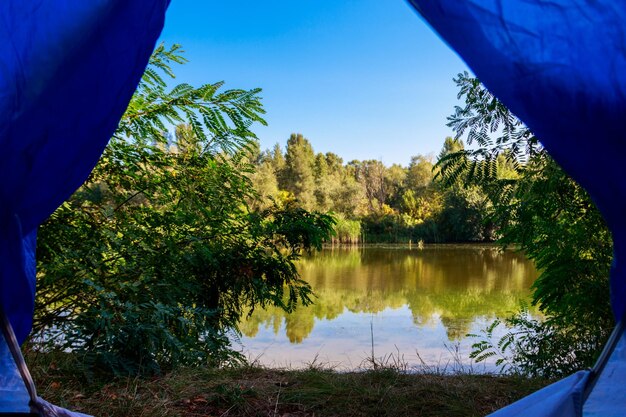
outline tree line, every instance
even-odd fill
[[[486,193],[479,186],[469,187],[444,184],[439,177],[435,163],[448,155],[465,149],[461,139],[446,138],[437,159],[426,155],[413,156],[407,168],[397,164],[387,166],[378,160],[353,160],[346,163],[340,156],[331,152],[324,154],[315,152],[312,144],[304,135],[293,133],[288,139],[284,150],[278,143],[270,150],[261,151],[258,147],[251,151],[249,157],[256,170],[250,177],[260,197],[253,203],[260,208],[279,202],[283,204],[291,202],[307,210],[330,213],[337,219],[333,241],[344,243],[417,243],[468,242],[491,241],[496,238],[497,232],[487,215],[491,203]],[[502,157],[498,168],[499,176],[514,175],[513,167]]]

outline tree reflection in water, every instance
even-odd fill
[[[420,329],[442,325],[446,332],[440,344],[462,340],[477,321],[484,321],[506,316],[519,308],[520,303],[529,299],[529,288],[538,274],[533,265],[522,254],[511,251],[501,251],[494,247],[469,245],[440,245],[421,249],[404,247],[373,247],[331,248],[299,262],[298,267],[302,277],[311,284],[317,296],[313,305],[299,308],[291,314],[272,308],[255,311],[251,317],[241,323],[241,330],[247,341],[246,345],[254,345],[249,339],[258,335],[260,328],[269,329],[277,336],[282,329],[291,344],[302,344],[311,334],[319,323],[333,320],[340,329],[349,324],[341,324],[342,317],[349,313],[350,320],[361,317],[367,327],[371,319],[384,311],[400,311],[408,308],[414,327]],[[387,339],[395,336],[386,334]]]

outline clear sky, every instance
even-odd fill
[[[176,70],[178,81],[196,85],[224,80],[227,88],[261,88],[268,127],[259,126],[254,129],[261,142],[262,149],[270,148],[277,142],[284,146],[290,133],[301,133],[311,141],[316,152],[333,152],[343,157],[345,162],[355,159],[380,159],[386,164],[397,163],[407,165],[412,155],[438,153],[445,137],[453,133],[445,125],[447,116],[453,112],[457,90],[451,78],[468,68],[431,30],[404,0],[172,0],[161,39],[165,44],[181,43],[190,62]]]

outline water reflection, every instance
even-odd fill
[[[311,284],[317,296],[314,304],[306,308],[298,308],[292,315],[275,308],[257,311],[241,324],[244,347],[254,353],[263,348],[266,357],[271,343],[271,357],[286,358],[286,349],[294,349],[294,344],[302,344],[297,351],[312,350],[334,342],[352,332],[359,332],[359,337],[351,336],[352,340],[371,339],[370,328],[378,320],[376,332],[381,344],[391,342],[397,347],[399,342],[418,348],[421,342],[439,343],[439,349],[444,349],[444,343],[464,340],[466,334],[496,317],[503,317],[517,309],[520,301],[528,299],[529,289],[537,274],[532,264],[520,254],[510,251],[502,252],[492,247],[464,246],[428,246],[422,249],[401,247],[331,248],[300,262],[298,268],[303,278]],[[341,349],[349,349],[350,338],[341,343]],[[399,328],[395,325],[409,318],[411,323]],[[438,334],[436,342],[431,341],[434,333]],[[411,340],[406,340],[407,332],[413,335]],[[317,330],[318,335],[309,340]]]

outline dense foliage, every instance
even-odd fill
[[[442,178],[447,184],[469,188],[480,187],[490,199],[489,217],[501,235],[500,243],[520,247],[536,264],[541,273],[533,287],[533,303],[539,306],[545,317],[542,321],[534,319],[523,311],[506,321],[511,330],[499,343],[492,340],[493,327],[484,332],[485,338],[476,344],[474,355],[478,360],[497,355],[507,358],[510,369],[533,375],[560,376],[592,365],[613,326],[609,300],[608,280],[612,251],[611,236],[600,214],[585,191],[564,172],[541,147],[536,137],[476,79],[462,73],[455,81],[460,89],[459,98],[465,99],[465,106],[457,108],[449,123],[460,137],[466,132],[468,141],[477,145],[472,151],[460,150],[441,158],[438,164]]]
[[[161,74],[173,76],[171,64],[184,62],[177,45],[168,50],[161,46],[155,51],[141,83],[105,153],[86,183],[40,229],[38,256],[39,284],[35,320],[45,346],[71,350],[84,356],[88,364],[119,373],[154,373],[181,364],[222,364],[237,358],[225,333],[236,329],[243,313],[268,304],[292,311],[298,303],[309,304],[312,289],[299,278],[293,262],[305,251],[318,248],[330,235],[334,221],[330,216],[304,210],[288,203],[268,205],[261,210],[252,210],[247,203],[257,198],[249,178],[254,170],[245,157],[256,139],[250,128],[253,123],[264,123],[258,90],[221,90],[222,83],[207,84],[197,88],[182,83],[169,90]],[[170,126],[177,126],[174,136],[165,133]]]
[[[368,243],[385,242],[396,243],[419,242],[456,242],[489,241],[494,239],[495,231],[486,218],[484,207],[490,202],[479,186],[469,191],[462,187],[446,187],[434,178],[434,156],[414,155],[406,168],[397,164],[386,166],[379,160],[351,161],[345,164],[342,158],[333,153],[315,153],[310,142],[302,134],[293,134],[288,138],[285,153],[278,144],[270,151],[253,150],[252,160],[256,166],[256,173],[250,177],[262,198],[255,203],[261,207],[275,201],[283,202],[291,201],[303,208],[335,213],[339,218],[335,240],[342,243],[364,242]],[[447,138],[440,157],[463,146],[462,142]]]

